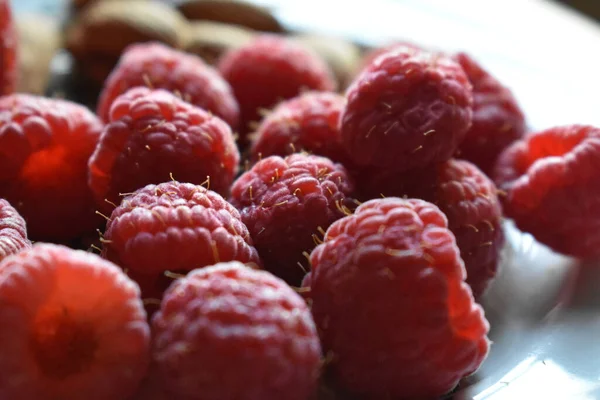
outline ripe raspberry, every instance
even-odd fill
[[[345,164],[348,158],[341,143],[339,128],[339,118],[346,101],[340,94],[328,92],[308,92],[279,104],[262,122],[259,126],[251,150],[253,161],[273,155],[285,156],[299,151],[303,151],[327,157],[334,161]]]
[[[326,233],[324,242],[312,252],[311,294],[313,315],[320,333],[324,352],[329,354],[331,371],[338,384],[351,391],[371,399],[396,398],[435,398],[452,390],[461,378],[474,372],[485,358],[489,348],[487,337],[489,326],[479,305],[475,303],[465,282],[465,271],[452,234],[447,228],[447,220],[437,207],[424,201],[388,198],[368,201],[357,208],[354,214],[333,223]]]
[[[17,47],[18,43],[16,30],[14,24],[13,17],[10,4],[10,0],[0,0],[0,95],[5,95],[14,92],[17,80],[18,73],[17,54]]]
[[[148,185],[130,196],[124,198],[122,204],[114,210],[108,223],[103,242],[103,256],[124,268],[141,285],[145,296],[159,297],[170,281],[163,277],[164,271],[186,272],[222,261],[235,260],[246,263],[261,264],[246,227],[241,221],[239,212],[218,194],[203,187],[187,183],[168,182],[157,185]]]
[[[326,229],[333,222],[343,216],[347,197],[353,190],[353,186],[344,167],[323,157],[294,154],[284,158],[273,156],[264,159],[256,164],[247,172],[241,175],[233,184],[231,202],[240,210],[242,220],[249,230],[255,245],[267,269],[292,284],[298,285],[304,274],[302,265],[305,260],[303,253],[312,249],[316,240],[313,236]]]
[[[449,159],[455,151],[471,124],[472,110],[472,95],[471,86],[461,67],[449,58],[439,54],[432,54],[404,47],[382,54],[359,75],[347,91],[347,104],[341,118],[341,129],[342,141],[353,161],[358,165],[382,167],[400,171],[422,167]]]
[[[27,238],[26,223],[19,213],[13,208],[9,202],[3,199],[0,199],[0,261],[10,255],[31,247],[31,243]]]
[[[214,400],[307,400],[316,388],[321,356],[319,340],[310,312],[301,297],[282,281],[267,272],[250,269],[238,262],[228,262],[194,271],[185,278],[178,280],[168,289],[159,311],[153,319],[153,360],[157,365],[165,387],[173,396],[168,398]]]
[[[168,47],[163,44],[151,42],[131,45],[124,52],[119,62],[106,81],[98,102],[98,115],[105,121],[109,121],[110,107],[117,97],[133,87],[140,86],[148,86],[152,89],[165,89],[179,95],[185,100],[214,114],[229,124],[233,130],[237,128],[239,117],[239,109],[230,86],[214,68],[204,63],[201,58]]]
[[[418,198],[435,204],[448,217],[448,226],[454,235],[467,272],[467,280],[476,298],[480,297],[496,274],[499,262],[499,257],[504,241],[504,237],[501,224],[502,213],[496,187],[493,182],[474,165],[464,160],[450,160],[425,170],[415,170],[400,174],[386,171],[369,171],[369,175],[362,179],[358,179],[366,199],[378,198],[382,195],[388,197],[399,197]]]
[[[105,128],[89,164],[90,175],[89,183],[99,206],[106,210],[110,209],[105,199],[118,204],[120,200],[119,193],[132,192],[148,184],[168,181],[173,176],[185,182],[202,183],[209,177],[210,188],[220,193],[226,194],[237,171],[240,157],[229,126],[220,119],[182,100],[163,90],[153,90],[137,87],[116,98],[110,113],[110,122]]]
[[[124,399],[133,394],[146,371],[149,359],[150,331],[139,295],[139,288],[115,266],[93,254],[48,244],[38,244],[0,262],[0,318],[3,327],[11,327],[0,331],[0,398],[19,400],[78,400],[84,398],[92,400]]]
[[[76,238],[96,228],[101,222],[95,214],[93,197],[87,185],[87,162],[95,147],[102,129],[102,123],[87,108],[68,101],[44,98],[25,94],[15,94],[0,98],[0,196],[8,200],[27,221],[29,235],[33,240],[65,242]]]
[[[523,231],[530,232],[536,239],[555,250],[562,253],[582,258],[600,256],[600,187],[597,183],[600,175],[600,129],[591,126],[571,125],[557,127],[527,135],[507,148],[498,159],[495,176],[499,188],[507,193],[503,199],[504,207],[507,216],[514,219],[518,227]]]
[[[239,48],[231,50],[223,56],[219,63],[219,70],[232,87],[240,106],[241,114],[241,128],[242,135],[253,128],[249,124],[260,120],[261,109],[268,109],[275,106],[277,102],[297,96],[304,89],[331,91],[335,89],[335,80],[332,73],[326,63],[310,50],[292,40],[273,35],[263,34],[249,43]]]
[[[473,115],[472,126],[467,132],[465,138],[459,147],[457,155],[461,158],[471,161],[487,174],[491,172],[500,152],[514,141],[522,137],[526,129],[525,117],[511,91],[503,85],[486,71],[473,59],[465,53],[458,53],[453,57],[462,67],[466,73],[469,80],[473,86]]]

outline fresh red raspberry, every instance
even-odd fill
[[[251,169],[240,176],[233,184],[231,202],[240,210],[242,220],[248,228],[251,236],[266,269],[290,283],[298,286],[304,274],[303,265],[307,263],[303,253],[310,252],[321,234],[330,224],[345,215],[349,195],[353,192],[354,187],[344,167],[323,157],[300,154],[294,154],[283,158],[276,156],[270,156],[255,164]]]
[[[557,127],[526,135],[523,139],[515,142],[504,151],[499,158],[496,167],[495,174],[497,186],[507,194],[502,198],[506,215],[514,220],[521,231],[530,232],[540,242],[561,253],[582,258],[600,256],[600,187],[597,180],[600,175],[600,129],[593,126],[571,125]]]
[[[130,90],[116,99],[111,109],[110,122],[105,128],[89,164],[90,175],[89,183],[99,206],[106,210],[110,209],[108,201],[118,204],[120,200],[119,194],[132,192],[148,184],[167,181],[173,177],[183,182],[202,183],[209,177],[210,188],[222,194],[227,193],[237,171],[240,158],[231,130],[222,120],[184,101],[165,91],[139,87]]]
[[[28,240],[27,235],[26,223],[19,213],[15,210],[9,202],[3,199],[0,199],[0,261],[1,261],[8,256],[16,253],[24,249],[31,247],[31,242]]]
[[[107,79],[100,97],[97,111],[99,116],[105,121],[109,121],[110,107],[117,97],[133,87],[142,86],[147,86],[154,89],[164,89],[172,92],[192,104],[214,114],[229,124],[232,129],[236,129],[239,121],[239,108],[230,86],[214,68],[203,62],[201,58],[169,47],[163,44],[151,42],[140,44],[133,44],[125,50],[118,64]]]
[[[238,262],[228,262],[194,271],[185,278],[177,280],[166,292],[160,311],[153,317],[153,359],[161,373],[165,388],[177,399],[220,400],[228,399],[245,400],[307,400],[316,388],[320,365],[321,350],[316,329],[309,310],[301,297],[281,280],[264,271],[253,270]]]
[[[67,242],[93,230],[102,222],[96,217],[93,197],[87,185],[87,162],[96,145],[103,126],[95,115],[86,108],[72,102],[23,94],[15,94],[0,98],[0,196],[9,201],[26,220],[29,236],[36,241]]]
[[[139,288],[116,266],[91,253],[48,244],[36,244],[32,248],[6,258],[0,264],[0,320],[4,328],[0,330],[0,399],[33,400],[46,399],[77,400],[84,398],[92,400],[126,399],[133,394],[146,372],[150,354],[150,330],[139,294]]]
[[[435,205],[420,200],[388,198],[368,201],[357,208],[354,214],[333,223],[327,231],[323,243],[312,252],[311,293],[313,315],[321,336],[323,350],[331,361],[331,372],[338,384],[346,389],[370,399],[399,398],[436,398],[452,390],[461,378],[473,373],[485,359],[489,348],[487,334],[489,327],[480,306],[475,303],[465,279],[465,270],[452,234],[448,229],[446,217]]]
[[[331,160],[345,164],[348,158],[341,144],[339,125],[339,118],[345,104],[344,96],[330,92],[307,92],[297,97],[280,103],[269,115],[264,118],[259,126],[251,148],[253,162],[272,155],[284,156],[301,151],[330,158]]]
[[[341,131],[342,141],[353,161],[358,165],[373,166],[402,171],[445,161],[453,155],[471,124],[472,110],[472,93],[471,86],[460,65],[443,55],[401,47],[383,54],[366,67],[347,90],[347,104],[341,118]]]
[[[466,282],[470,285],[475,297],[480,297],[496,274],[504,238],[502,227],[502,213],[497,189],[494,183],[474,165],[465,160],[451,160],[426,169],[409,171],[405,173],[396,173],[385,171],[369,171],[369,175],[356,180],[366,199],[385,197],[402,197],[423,199],[436,205],[448,217],[448,226],[454,235],[466,268],[467,276]]]
[[[0,95],[5,95],[14,92],[17,80],[18,73],[17,54],[17,50],[18,40],[10,4],[10,0],[0,0]]]
[[[526,130],[526,124],[524,115],[511,91],[480,66],[475,60],[465,53],[457,53],[454,58],[462,67],[466,73],[469,80],[473,86],[473,114],[472,125],[458,149],[457,157],[471,161],[487,174],[491,173],[494,165],[501,151],[514,141],[522,137]]]
[[[113,210],[104,235],[102,255],[127,270],[129,275],[139,283],[145,296],[160,297],[170,282],[164,275],[164,271],[179,272],[186,272],[222,261],[237,261],[261,265],[256,249],[252,245],[252,241],[246,227],[241,221],[239,211],[216,193],[203,187],[187,183],[168,182],[157,185],[149,185],[124,198],[120,206]]]
[[[333,91],[336,85],[333,75],[326,63],[310,50],[290,39],[274,35],[264,34],[242,47],[230,51],[223,56],[218,67],[221,73],[230,84],[239,103],[241,114],[241,134],[253,130],[250,123],[259,121],[261,110],[273,108],[279,101],[295,97],[304,89],[310,89],[326,91]]]

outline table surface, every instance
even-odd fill
[[[383,44],[393,40],[406,39],[428,46],[448,50],[464,50],[474,55],[489,70],[512,89],[524,109],[531,127],[537,129],[572,123],[587,123],[600,126],[600,77],[600,25],[558,4],[540,0],[515,0],[493,1],[469,0],[378,0],[358,1],[336,0],[257,0],[254,2],[271,7],[279,18],[291,28],[344,36],[370,45]],[[492,328],[493,351],[481,370],[453,397],[458,400],[508,400],[532,398],[586,400],[600,399],[600,349],[597,338],[600,331],[600,293],[592,283],[600,281],[600,270],[557,255],[535,243],[530,236],[520,234],[509,226],[507,253],[499,276],[484,303]],[[59,16],[66,0],[11,0],[18,13],[40,11]]]

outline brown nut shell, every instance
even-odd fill
[[[44,94],[50,80],[51,74],[51,63],[56,53],[62,45],[62,37],[58,25],[55,20],[43,15],[31,14],[17,15],[16,22],[16,26],[19,39],[18,44],[18,53],[19,79],[17,83],[17,92],[26,93],[40,95]]]
[[[187,43],[184,49],[188,52],[198,55],[206,62],[210,64],[215,64],[222,54],[230,50],[244,45],[251,41],[255,36],[255,32],[239,26],[208,21],[196,21],[190,23]]]
[[[259,6],[247,1],[233,0],[192,0],[184,2],[178,7],[183,15],[190,20],[201,20],[219,22],[228,24],[237,25],[258,31],[279,33],[284,32],[284,28],[280,23],[267,8]]]

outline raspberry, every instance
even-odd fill
[[[304,89],[330,91],[335,89],[335,80],[332,73],[326,63],[310,50],[293,40],[273,35],[263,34],[249,43],[239,48],[227,52],[219,62],[219,70],[232,87],[240,106],[241,116],[241,131],[243,135],[251,130],[250,123],[259,121],[261,109],[268,109],[275,106],[277,102],[297,96]]]
[[[231,202],[240,210],[242,220],[248,228],[255,245],[267,269],[292,284],[298,285],[304,274],[302,263],[304,259],[303,252],[310,251],[314,246],[317,235],[326,229],[330,224],[344,215],[347,198],[353,191],[353,186],[344,167],[323,157],[294,154],[284,158],[273,156],[264,159],[256,164],[247,172],[241,175],[233,184]]]
[[[522,137],[526,129],[525,117],[511,91],[503,85],[486,71],[473,59],[465,53],[458,53],[453,57],[462,67],[466,73],[469,80],[473,86],[473,117],[472,124],[458,150],[458,157],[471,161],[487,174],[491,173],[497,158],[503,149],[516,140]]]
[[[297,97],[281,103],[263,120],[259,127],[251,149],[252,157],[254,161],[266,156],[277,155],[284,156],[300,151],[305,151],[330,158],[331,160],[345,164],[348,158],[341,144],[339,128],[339,118],[346,100],[339,94],[328,92],[307,92]]]
[[[139,288],[115,266],[93,254],[49,244],[36,244],[31,248],[4,259],[0,265],[0,320],[4,329],[0,330],[0,398],[26,400],[34,399],[75,400],[86,398],[91,400],[124,399],[133,394],[146,371],[150,352],[150,331],[139,295]]]
[[[246,226],[241,222],[239,212],[216,193],[203,187],[187,183],[169,182],[156,185],[149,185],[124,199],[121,205],[113,211],[104,235],[103,246],[103,256],[124,268],[141,285],[144,296],[159,297],[170,281],[163,277],[165,271],[185,272],[222,261],[230,261],[234,260],[261,265],[257,252],[253,246]]]
[[[493,182],[474,165],[464,160],[451,160],[424,170],[415,170],[399,174],[386,171],[370,171],[368,176],[356,181],[364,184],[361,188],[368,199],[382,196],[417,198],[436,204],[448,219],[448,226],[454,235],[467,272],[466,282],[470,285],[475,297],[480,297],[496,274],[499,262],[499,256],[504,240],[501,223],[502,213],[496,187]]]
[[[500,156],[497,163],[495,176],[498,187],[507,194],[502,198],[506,215],[514,220],[517,226],[523,231],[530,232],[540,242],[561,253],[582,258],[594,257],[600,255],[600,187],[597,183],[600,175],[600,129],[593,126],[571,125],[556,127],[527,135],[507,148]]]
[[[488,355],[489,343],[486,336],[489,328],[481,307],[474,302],[469,288],[464,281],[465,271],[452,234],[447,228],[446,218],[437,207],[424,201],[387,198],[368,201],[357,208],[354,214],[333,223],[327,231],[323,243],[312,252],[311,293],[313,315],[321,336],[323,350],[328,356],[332,375],[339,385],[366,398],[436,398],[452,390],[461,378],[474,372]]]
[[[87,185],[87,162],[95,147],[102,129],[102,123],[87,108],[68,101],[44,98],[25,94],[15,94],[0,98],[0,196],[9,201],[27,221],[28,233],[33,240],[64,242],[69,241],[95,229],[101,222],[95,214],[93,197]]]
[[[31,243],[27,237],[26,223],[17,211],[13,208],[9,202],[3,199],[0,199],[0,261],[10,255],[31,247]]]
[[[316,388],[321,354],[318,336],[310,312],[301,297],[282,281],[267,272],[250,269],[238,262],[228,262],[194,271],[185,278],[176,281],[166,292],[161,308],[152,321],[154,335],[153,348],[153,360],[157,365],[167,391],[173,394],[171,398],[213,400],[227,399],[246,400],[307,400]]]
[[[347,104],[341,118],[341,129],[342,141],[353,161],[359,165],[394,169],[400,171],[422,167],[449,159],[453,154],[470,126],[472,114],[472,93],[470,83],[459,65],[446,56],[402,47],[383,54],[362,71],[346,92]]]
[[[163,90],[155,90],[139,87],[130,90],[116,99],[110,112],[110,122],[105,128],[89,164],[90,175],[89,183],[99,205],[105,210],[110,209],[104,199],[118,204],[120,200],[119,193],[132,192],[148,184],[164,182],[174,177],[184,182],[201,183],[209,177],[210,188],[220,193],[226,194],[237,171],[240,157],[229,126],[220,119],[186,102]]]
[[[18,74],[17,53],[17,47],[18,43],[16,30],[14,24],[13,17],[10,4],[10,0],[0,0],[0,95],[5,95],[14,92],[16,86]]]
[[[100,96],[98,107],[98,115],[105,121],[109,120],[111,106],[117,97],[131,88],[138,86],[148,86],[155,89],[164,89],[178,94],[185,100],[218,116],[230,125],[233,130],[237,128],[239,116],[239,109],[230,86],[214,68],[204,63],[199,57],[176,50],[159,43],[147,43],[130,45],[124,52],[119,62],[105,83],[104,88]]]

